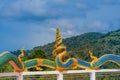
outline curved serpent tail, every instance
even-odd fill
[[[111,62],[116,63],[119,67],[120,65],[120,56],[112,54],[108,54],[104,55],[99,58],[98,57],[98,61],[94,63],[93,63],[92,67],[94,68],[98,68],[103,65],[107,62]]]

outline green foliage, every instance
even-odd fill
[[[44,54],[46,53],[44,52],[40,49],[37,49],[33,50],[34,51],[30,54],[29,54],[27,58],[29,59],[40,58],[46,58],[48,57]]]
[[[0,67],[0,72],[13,72],[14,70],[10,64],[6,64]]]

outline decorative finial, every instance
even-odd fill
[[[56,44],[55,44],[56,46],[59,42],[60,41],[62,41],[62,37],[60,31],[60,29],[58,27],[56,30]],[[61,43],[62,43],[63,42],[61,42]]]
[[[21,51],[21,57],[24,57],[24,48],[22,48]]]
[[[95,57],[91,51],[89,51],[90,57],[92,60],[91,64],[90,62],[91,66],[96,62],[98,61],[98,58],[96,56]]]
[[[54,57],[56,57],[58,53],[56,50],[58,47],[58,46],[62,45],[62,38],[59,28],[56,28],[56,37],[55,44],[54,48],[55,48],[52,53]]]

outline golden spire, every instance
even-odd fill
[[[61,45],[62,41],[62,37],[60,31],[60,29],[58,27],[56,30],[56,39],[55,43],[56,41],[55,47],[56,49],[56,45],[58,47],[60,43]]]
[[[62,38],[59,28],[57,28],[56,31],[56,37],[54,49],[52,53],[55,58],[57,55],[57,51],[56,50],[58,46],[62,45]]]

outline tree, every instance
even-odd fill
[[[35,51],[34,49],[32,53],[28,55],[28,59],[41,58],[45,58],[46,60],[47,56],[45,55],[45,51],[44,53],[41,49],[35,49]]]

